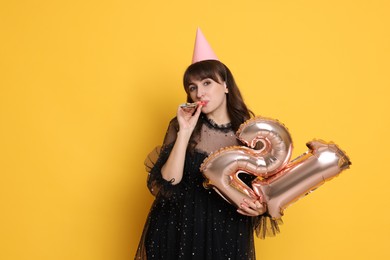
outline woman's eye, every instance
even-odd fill
[[[205,86],[207,86],[212,83],[210,81],[206,81],[202,84]]]
[[[192,86],[194,85],[190,86],[188,87],[190,88],[188,88],[190,92],[192,92],[196,90],[196,86]]]

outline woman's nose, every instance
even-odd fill
[[[204,89],[202,87],[198,87],[197,92],[197,98],[199,98],[199,99],[203,97],[204,95]]]

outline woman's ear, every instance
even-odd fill
[[[226,93],[230,92],[228,90],[228,86],[227,88],[226,82],[224,82],[225,92]]]

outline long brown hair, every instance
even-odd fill
[[[232,130],[237,131],[240,125],[255,114],[249,110],[244,102],[240,91],[229,68],[224,64],[217,60],[205,60],[193,64],[188,67],[184,73],[183,82],[184,88],[187,94],[187,102],[193,102],[190,96],[189,89],[188,89],[193,79],[202,80],[206,78],[209,78],[221,84],[225,82],[228,89],[227,98],[227,111],[231,122]],[[190,148],[193,148],[197,143],[196,139],[198,139],[200,135],[201,124],[199,120],[193,134],[193,138],[191,138],[196,144],[190,144]]]

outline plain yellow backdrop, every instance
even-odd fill
[[[262,260],[297,259],[389,259],[390,207],[389,139],[390,125],[389,83],[390,37],[389,1],[383,0],[346,0],[314,1],[306,0],[176,1],[82,1],[17,0],[0,2],[0,178],[0,260],[121,260],[133,258],[152,199],[146,187],[146,173],[142,164],[148,152],[162,141],[169,120],[175,115],[176,107],[185,100],[180,78],[191,59],[196,27],[200,27],[220,59],[230,67],[241,89],[247,104],[256,114],[279,119],[289,128],[295,144],[293,158],[306,151],[305,143],[315,138],[333,141],[346,151],[353,163],[351,168],[286,210],[281,235],[256,242],[257,257]]]

